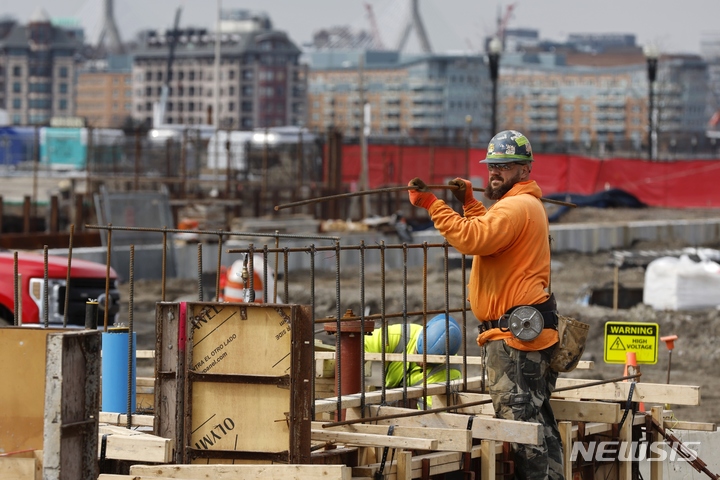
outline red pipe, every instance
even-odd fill
[[[336,395],[347,395],[361,392],[361,374],[365,368],[361,366],[360,353],[364,347],[362,323],[358,320],[340,321],[340,355],[339,360],[336,353],[335,372],[335,379],[340,373],[340,392],[337,391],[338,385],[336,380],[335,389]],[[324,330],[330,334],[337,334],[337,322],[324,323]],[[371,320],[364,324],[364,334],[371,334],[374,330],[374,324]],[[339,420],[345,420],[345,410],[335,417]],[[354,317],[352,310],[348,309],[343,317]]]

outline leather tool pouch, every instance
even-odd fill
[[[569,372],[575,369],[584,351],[590,325],[569,317],[558,315],[558,330],[559,340],[553,353],[550,360],[550,368],[557,372]]]

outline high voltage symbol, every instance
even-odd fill
[[[617,337],[615,341],[612,344],[609,349],[612,350],[626,350],[626,349],[620,338],[621,337]]]

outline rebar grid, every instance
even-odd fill
[[[363,241],[356,245],[342,245],[339,237],[314,235],[272,234],[227,231],[183,230],[166,228],[126,227],[109,225],[85,225],[89,229],[105,230],[107,235],[106,296],[109,289],[113,231],[138,231],[158,233],[162,244],[161,300],[165,300],[165,290],[167,262],[168,234],[180,232],[211,236],[219,241],[217,288],[224,253],[243,253],[252,273],[256,254],[262,257],[263,299],[277,301],[277,275],[270,279],[269,255],[275,254],[275,273],[280,270],[279,259],[282,252],[284,293],[283,301],[293,304],[291,285],[307,286],[310,293],[311,319],[313,323],[335,322],[339,332],[343,322],[359,319],[363,333],[367,321],[379,321],[382,329],[381,373],[382,403],[386,401],[385,395],[387,378],[386,360],[389,320],[402,324],[406,336],[411,322],[427,325],[428,315],[446,314],[446,329],[449,315],[460,312],[462,316],[463,344],[466,338],[465,267],[464,257],[461,265],[462,283],[460,295],[451,295],[449,275],[449,243],[386,244],[384,240],[369,245]],[[332,254],[323,258],[334,263],[335,290],[334,315],[318,316],[317,289],[317,268],[316,259],[321,253]],[[347,292],[347,266],[343,265],[341,273],[341,254],[357,254],[357,263],[348,268],[358,271],[359,313],[342,314],[346,309],[342,299],[353,297]],[[429,261],[431,251],[442,257],[442,273],[444,280],[444,300],[431,305],[428,298]],[[389,312],[387,302],[388,273],[388,268],[394,258],[396,266],[392,268],[400,274],[401,298],[392,298],[403,305],[399,311]],[[265,244],[260,248],[249,242],[245,248],[228,248],[223,252],[223,239],[230,236],[274,238],[274,247]],[[134,266],[134,245],[130,247],[130,292],[129,333],[132,339],[135,277]],[[373,261],[379,264],[379,284],[369,282],[366,270],[369,252],[376,252],[380,258]],[[411,265],[408,253],[419,249],[422,257],[422,277],[411,279],[410,268],[418,264]],[[423,287],[422,309],[410,309],[409,288],[412,284]],[[367,286],[380,289],[379,312],[368,311]],[[202,279],[203,243],[197,243],[198,263],[198,297],[201,302],[204,298]],[[333,245],[284,246],[280,243],[297,239],[332,241]],[[291,268],[291,259],[298,256],[309,256],[310,262],[309,273],[304,269],[297,271]],[[365,405],[366,380],[364,374],[365,357],[364,350],[358,353],[361,359],[361,404]],[[427,352],[423,352],[423,395],[427,395]],[[354,392],[342,392],[340,388],[341,374],[339,368],[336,376],[338,409],[342,406],[341,395]],[[407,348],[402,351],[403,374],[407,376],[409,363]],[[253,274],[248,276],[248,288],[251,302],[255,291]],[[463,345],[462,373],[467,378],[467,351]],[[407,381],[403,381],[403,405],[409,405]],[[342,345],[336,337],[336,361],[341,362]],[[445,368],[446,378],[449,378],[450,356],[446,355]],[[274,296],[270,298],[268,291],[270,281],[275,282]],[[108,308],[105,308],[104,329],[108,328]],[[72,262],[72,250],[68,251],[68,263]],[[450,382],[446,380],[446,391],[450,393]],[[451,304],[451,298],[459,299],[455,305]],[[423,340],[428,344],[425,331]],[[44,292],[46,302],[48,292]]]

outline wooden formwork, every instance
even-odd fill
[[[312,413],[313,332],[309,307],[292,305],[210,303],[189,303],[185,304],[159,304],[156,358],[157,380],[155,396],[156,413],[155,432],[177,440],[177,463],[220,463],[224,461],[275,462],[302,464],[310,461],[310,424]]]
[[[75,332],[50,334],[47,340],[46,381],[45,386],[43,478],[47,480],[94,480],[98,475],[98,418],[100,390],[101,335],[99,331],[84,330]]]
[[[538,444],[542,439],[541,424],[496,419],[491,403],[469,406],[465,404],[488,400],[489,396],[463,391],[477,389],[483,384],[479,376],[451,382],[449,396],[445,383],[350,395],[312,399],[312,362],[331,360],[334,352],[313,352],[313,337],[308,308],[294,305],[265,305],[198,303],[176,304],[158,304],[158,339],[156,355],[155,432],[178,440],[177,465],[132,468],[133,478],[253,478],[259,475],[269,478],[371,478],[381,473],[388,479],[423,478],[449,472],[475,473],[482,480],[493,480],[509,472],[511,456],[507,455],[509,443]],[[632,478],[632,462],[590,466],[571,460],[572,443],[600,437],[632,442],[645,421],[644,415],[631,416],[621,423],[632,383],[618,382],[589,386],[590,380],[559,378],[557,388],[579,387],[556,393],[551,400],[563,441],[566,478],[589,470],[616,479]],[[699,388],[692,386],[636,383],[631,401],[653,404],[699,405]],[[412,413],[418,411],[379,405],[426,395],[432,396],[434,408],[455,407],[452,411],[389,420],[372,419],[380,415]],[[332,427],[320,421],[309,423],[312,413],[318,420],[339,409],[346,409],[348,419],[368,418],[366,422]],[[355,452],[343,458],[343,466],[307,465],[325,461],[321,455],[334,449]],[[680,422],[675,428],[708,429],[714,425]],[[662,407],[654,407],[653,416],[662,420]],[[392,451],[385,463],[379,461],[385,449]],[[479,363],[478,357],[468,357],[468,363]],[[655,465],[653,479],[660,478]],[[230,461],[244,465],[221,464]]]
[[[330,426],[322,422],[311,422],[311,444],[319,448],[312,456],[319,454],[323,447],[354,449],[358,454],[342,465],[302,465],[298,464],[252,465],[196,465],[132,466],[130,477],[100,476],[103,480],[126,478],[145,479],[176,478],[190,480],[205,478],[287,478],[370,479],[382,472],[383,478],[394,479],[426,478],[444,473],[457,472],[475,473],[477,478],[493,480],[509,473],[507,445],[512,442],[535,444],[541,441],[542,432],[540,424],[495,419],[492,404],[472,405],[466,404],[489,399],[487,395],[458,391],[462,381],[456,381],[452,386],[454,393],[445,396],[445,384],[428,385],[427,393],[433,396],[433,407],[438,408],[456,406],[452,412],[434,413],[389,420],[373,419],[379,415],[417,413],[417,410],[379,405],[381,392],[366,393],[362,410],[360,394],[342,396],[339,407],[347,410],[348,419],[367,418],[368,422],[350,425]],[[597,438],[631,442],[638,440],[637,430],[647,423],[645,414],[630,415],[619,429],[630,388],[630,382],[612,382],[557,393],[551,400],[563,441],[566,479],[583,471],[584,478],[632,479],[632,462],[613,462],[595,465],[572,460],[571,454],[573,442],[584,442]],[[632,401],[659,404],[698,405],[700,400],[698,387],[646,383],[635,385]],[[385,391],[386,401],[391,402],[406,396],[411,399],[423,395],[423,388],[415,387],[403,393],[401,388]],[[316,415],[338,409],[338,398],[333,397],[315,400]],[[673,421],[673,428],[692,430],[713,430],[716,425]],[[560,378],[558,388],[587,385],[592,381]],[[651,464],[651,478],[660,480],[662,461]],[[660,406],[654,406],[652,415],[661,425],[666,414]],[[478,388],[481,378],[467,378],[468,389]],[[384,465],[380,460],[385,447],[391,451]],[[390,424],[394,426],[392,434],[388,432]]]

